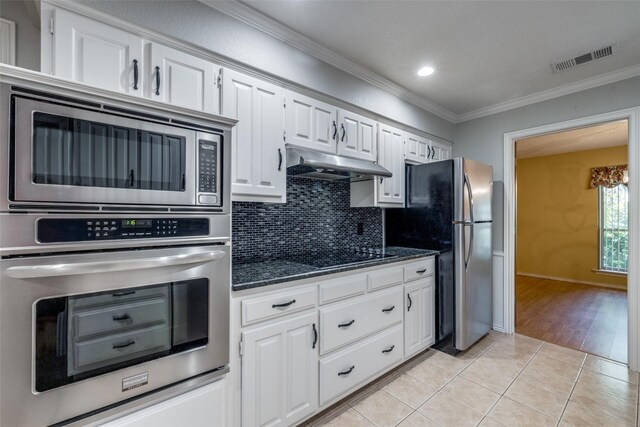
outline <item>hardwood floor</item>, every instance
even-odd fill
[[[621,362],[627,364],[627,291],[516,275],[516,332],[528,336]]]

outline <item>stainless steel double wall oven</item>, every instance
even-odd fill
[[[230,134],[234,121],[119,95],[4,67],[0,72],[0,160],[2,165],[0,211],[0,426],[42,426],[71,423],[86,424],[104,420],[125,409],[162,399],[186,387],[212,380],[226,372],[229,358],[230,220]]]

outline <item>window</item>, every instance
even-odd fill
[[[599,268],[602,270],[625,273],[627,272],[628,247],[628,186],[621,184],[611,188],[607,188],[603,186],[599,186],[599,237],[600,244],[599,259]]]

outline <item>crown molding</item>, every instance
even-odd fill
[[[453,123],[457,121],[458,115],[424,97],[418,96],[412,92],[366,68],[308,38],[275,20],[236,0],[221,1],[217,0],[198,0],[203,4],[230,16],[296,48],[314,57],[361,79],[437,116]]]
[[[634,77],[640,76],[640,65],[634,65],[586,79],[576,82],[528,95],[512,100],[500,103],[468,112],[459,115],[455,123],[459,123],[514,109],[571,94]]]

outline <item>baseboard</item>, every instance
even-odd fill
[[[498,325],[494,324],[492,330],[496,331],[497,332],[505,333],[505,332],[504,328]]]
[[[521,272],[517,272],[516,275],[518,275],[537,278],[551,280],[567,282],[572,283],[581,284],[593,286],[603,287],[616,289],[627,290],[627,285],[622,285],[603,283],[587,281],[577,280],[573,279],[550,276],[543,275],[531,273]]]

